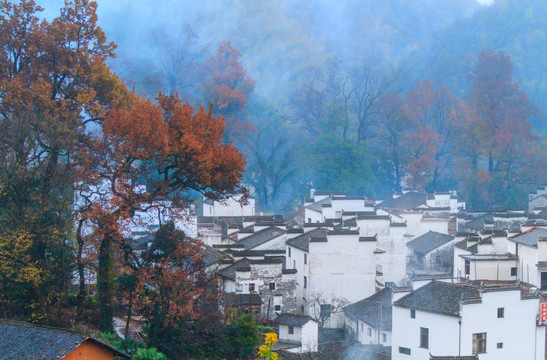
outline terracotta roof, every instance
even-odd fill
[[[60,359],[74,350],[77,346],[86,341],[93,342],[113,352],[114,355],[125,358],[129,358],[129,356],[107,344],[104,343],[85,334],[63,329],[44,327],[26,323],[4,320],[0,320],[0,359],[17,359],[24,360],[28,359],[37,360],[55,360]]]

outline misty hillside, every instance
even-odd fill
[[[421,54],[428,57],[427,63],[430,70],[425,72],[431,77],[440,83],[446,84],[456,92],[463,93],[466,87],[465,78],[475,63],[477,54],[484,49],[502,49],[512,56],[516,81],[520,81],[522,89],[540,106],[543,115],[547,114],[547,65],[544,60],[547,56],[547,30],[544,26],[547,22],[547,2],[540,0],[497,0],[493,5],[479,10],[471,17],[457,20],[453,25],[435,35],[432,41],[432,54]],[[536,120],[535,125],[544,131],[546,129],[544,120]]]
[[[167,34],[182,24],[189,24],[202,43],[207,46],[209,52],[213,52],[220,41],[229,39],[243,54],[242,61],[250,76],[257,80],[256,92],[267,97],[282,106],[287,102],[287,91],[299,78],[301,71],[306,68],[322,66],[329,53],[350,62],[362,56],[374,56],[396,66],[410,55],[427,48],[429,40],[436,31],[451,24],[456,19],[470,15],[481,6],[473,0],[386,1],[382,0],[364,2],[353,0],[343,2],[323,1],[318,2],[273,0],[247,3],[235,0],[222,1],[208,1],[195,6],[188,2],[182,5],[175,1],[163,1],[161,7],[146,2],[124,1],[114,3],[99,1],[100,22],[108,37],[119,45],[118,58],[114,66],[119,72],[123,72],[128,63],[158,61],[149,51],[144,51],[151,41],[150,33],[162,26]]]

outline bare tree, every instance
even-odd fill
[[[369,58],[362,61],[359,64],[348,71],[350,80],[352,85],[352,109],[355,114],[358,123],[357,134],[357,142],[361,142],[376,136],[372,129],[379,111],[379,100],[381,96],[388,91],[392,81],[386,76],[385,72],[379,65]]]
[[[342,309],[350,303],[347,299],[340,297],[330,297],[325,295],[324,292],[318,292],[311,295],[310,299],[309,308],[309,316],[318,322],[319,328],[323,328],[327,320],[329,320],[333,314],[337,314],[341,313]]]

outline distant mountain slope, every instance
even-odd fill
[[[497,0],[493,5],[479,10],[472,17],[457,20],[454,24],[436,35],[432,42],[432,52],[424,55],[430,60],[424,61],[426,74],[437,82],[449,85],[456,93],[463,94],[468,84],[467,76],[475,64],[478,53],[482,50],[487,49],[503,50],[512,55],[515,79],[521,83],[521,87],[540,107],[544,116],[547,115],[547,50],[547,0]],[[535,126],[544,132],[547,128],[545,120],[536,119]]]

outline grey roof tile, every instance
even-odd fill
[[[396,306],[430,312],[453,316],[458,316],[460,311],[460,300],[480,299],[480,293],[479,289],[467,285],[447,283],[438,281],[433,281],[398,300],[393,304]]]
[[[413,249],[414,252],[421,255],[424,255],[443,245],[444,245],[453,240],[455,238],[452,236],[433,231],[428,232],[415,238],[407,243],[407,246]]]

